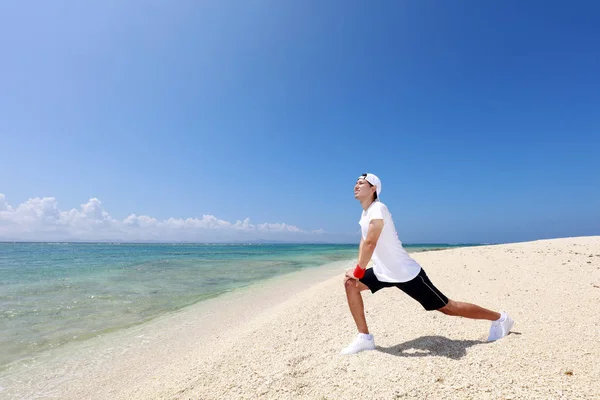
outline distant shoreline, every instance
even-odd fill
[[[0,240],[0,244],[123,244],[128,245],[149,244],[192,245],[258,245],[262,244],[301,245],[347,245],[349,246],[358,245],[358,243],[342,242],[294,242],[272,241],[250,241],[228,242],[182,242],[176,241],[172,242],[166,241],[137,241],[133,242],[125,241],[40,241],[20,241]],[[402,243],[406,247],[450,247],[473,246],[503,244],[505,243]]]

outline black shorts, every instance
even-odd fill
[[[435,287],[431,282],[423,268],[414,279],[406,282],[383,282],[378,280],[374,273],[372,268],[366,269],[364,277],[360,281],[368,287],[373,294],[382,288],[391,287],[397,287],[422,305],[426,311],[436,310],[445,306],[448,302],[448,298]]]

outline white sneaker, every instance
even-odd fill
[[[373,335],[359,334],[352,343],[341,351],[342,355],[354,354],[362,351],[369,350],[375,350],[375,345]]]
[[[501,314],[501,318],[497,321],[493,321],[489,332],[488,341],[494,341],[500,339],[504,337],[509,333],[513,326],[514,322],[507,313],[503,311]]]

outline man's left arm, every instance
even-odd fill
[[[358,265],[365,270],[372,256],[382,231],[384,224],[383,219],[372,219],[369,224],[369,227],[367,235],[363,243],[359,256]]]

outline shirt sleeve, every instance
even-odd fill
[[[383,212],[384,205],[378,202],[372,206],[369,213],[369,221],[375,219],[384,219]]]

